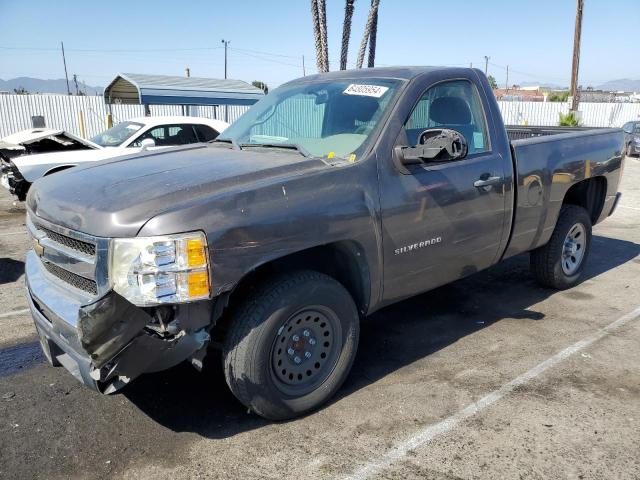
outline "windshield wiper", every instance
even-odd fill
[[[289,149],[298,151],[301,154],[306,157],[315,158],[307,149],[300,145],[295,143],[242,143],[239,147],[253,147],[276,148]]]
[[[217,138],[215,139],[210,141],[209,143],[227,143],[232,145],[235,150],[242,150],[241,146],[233,139],[231,138]]]

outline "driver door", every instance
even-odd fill
[[[475,85],[466,79],[439,83],[424,92],[404,125],[396,142],[396,146],[414,146],[421,132],[430,128],[446,128],[456,130],[465,137],[469,148],[467,157],[458,160],[440,161],[408,166],[402,173],[391,160],[386,175],[381,175],[381,200],[384,243],[384,300],[391,301],[431,289],[490,266],[497,258],[505,220],[505,198],[503,187],[505,161],[499,153],[492,151],[483,104]]]

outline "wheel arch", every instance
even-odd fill
[[[596,176],[579,181],[572,185],[567,191],[564,196],[562,204],[576,205],[585,209],[589,214],[592,224],[596,224],[604,206],[607,190],[607,178],[603,176]]]
[[[76,164],[67,164],[65,165],[59,165],[51,168],[43,173],[42,177],[55,173],[71,168],[77,166]]]
[[[342,240],[312,247],[269,260],[257,265],[245,274],[235,285],[231,290],[222,294],[219,308],[213,319],[216,325],[217,336],[224,337],[227,329],[227,323],[232,316],[230,312],[260,284],[272,276],[298,270],[313,270],[328,275],[342,284],[352,297],[360,314],[364,316],[368,312],[371,299],[371,277],[364,249],[358,242],[351,240]]]

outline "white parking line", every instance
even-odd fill
[[[640,208],[628,206],[626,205],[620,205],[618,206],[622,208],[629,209],[639,211],[640,211]]]
[[[345,477],[345,480],[361,480],[369,478],[387,468],[397,461],[402,459],[411,451],[430,442],[439,436],[451,430],[467,419],[477,414],[500,400],[515,389],[537,377],[550,368],[558,364],[577,352],[589,346],[623,325],[640,317],[640,306],[590,336],[573,344],[539,364],[535,367],[487,395],[475,403],[471,404],[449,417],[438,423],[426,427],[376,458],[371,460],[352,474]]]
[[[0,233],[0,236],[5,236],[23,234],[27,235],[27,231],[25,230],[21,230],[23,231],[4,232]]]
[[[23,309],[19,310],[16,310],[0,314],[0,318],[4,318],[8,317],[21,315],[25,314],[29,312],[29,309]]]

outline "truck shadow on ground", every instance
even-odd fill
[[[544,314],[530,308],[553,294],[567,295],[577,300],[587,300],[593,295],[573,290],[560,293],[538,286],[528,271],[528,255],[520,255],[477,274],[381,310],[364,321],[361,328],[359,351],[351,374],[334,400],[344,397],[469,335],[505,318],[518,319],[524,322],[543,320]],[[263,426],[269,423],[255,415],[249,415],[226,388],[219,358],[211,358],[201,375],[189,365],[184,364],[167,371],[143,376],[123,391],[125,396],[153,420],[174,431],[194,432],[208,438],[223,438]],[[594,235],[591,252],[583,282],[635,259],[640,253],[640,244]]]
[[[10,258],[0,258],[0,285],[15,282],[24,274],[25,266],[24,262]]]

